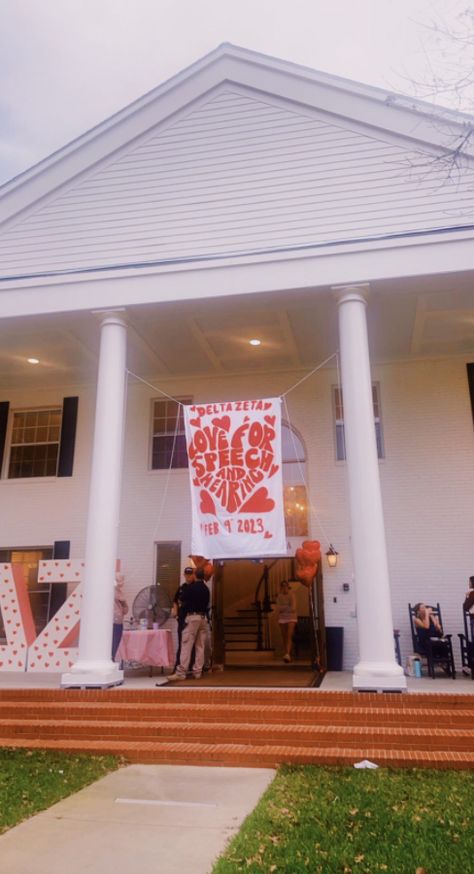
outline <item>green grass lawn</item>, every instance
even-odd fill
[[[462,771],[400,770],[358,770],[346,768],[287,767],[282,768],[254,811],[247,819],[226,852],[216,864],[211,874],[231,874],[242,871],[261,874],[297,874],[301,872],[313,874],[374,874],[378,872],[397,874],[465,874],[474,870],[474,832],[471,814],[474,796],[474,773]]]
[[[122,760],[113,756],[94,756],[67,754],[44,751],[33,751],[22,749],[0,749],[0,833],[91,783],[120,766]]]

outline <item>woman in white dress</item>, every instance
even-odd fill
[[[276,603],[278,614],[278,622],[283,642],[284,654],[283,659],[286,663],[291,662],[291,653],[293,637],[297,621],[296,600],[294,593],[290,589],[288,582],[285,580],[280,583],[280,591]]]

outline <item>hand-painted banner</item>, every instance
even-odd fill
[[[238,401],[185,406],[184,412],[192,502],[192,553],[215,558],[237,558],[285,555],[287,550],[284,520],[281,451],[281,402],[278,398],[246,401]]]

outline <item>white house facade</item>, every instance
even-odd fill
[[[399,629],[402,657],[411,652],[407,602],[440,602],[446,631],[462,631],[461,603],[474,565],[472,522],[474,507],[474,161],[466,116],[224,44],[186,70],[0,189],[0,562],[21,562],[32,569],[31,594],[39,629],[61,595],[37,584],[34,568],[39,559],[84,559],[85,577],[78,660],[62,678],[63,685],[113,685],[123,678],[110,656],[114,568],[119,558],[129,599],[159,577],[176,586],[191,549],[191,508],[178,402],[206,403],[283,396],[285,484],[288,556],[305,540],[318,539],[324,552],[334,543],[339,554],[336,568],[324,568],[325,624],[344,628],[344,667],[353,670],[354,689],[404,689],[406,680],[393,652],[393,628]]]

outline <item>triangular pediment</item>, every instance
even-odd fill
[[[105,123],[102,130],[86,136],[83,141],[23,180],[5,187],[6,220],[0,238],[0,276],[18,277],[75,271],[103,270],[193,260],[205,260],[309,248],[459,227],[471,224],[474,216],[474,170],[467,165],[448,175],[439,143],[426,143],[427,114],[420,111],[414,126],[413,109],[386,104],[377,89],[368,89],[331,77],[306,77],[267,59],[266,77],[251,58],[235,57],[229,49],[179,82],[145,99],[142,105]]]

